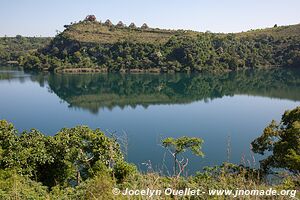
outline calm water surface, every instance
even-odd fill
[[[124,137],[126,132],[128,140],[127,160],[136,164],[141,170],[145,170],[146,166],[142,164],[150,160],[154,169],[162,169],[163,162],[170,168],[170,158],[159,144],[161,139],[167,137],[193,136],[204,138],[203,150],[206,158],[199,158],[189,155],[190,159],[189,169],[190,174],[208,165],[217,165],[228,160],[237,164],[242,163],[253,166],[258,164],[260,157],[255,155],[254,160],[250,150],[250,142],[261,134],[264,128],[272,119],[279,120],[284,111],[300,105],[300,71],[289,70],[253,71],[246,71],[219,75],[203,74],[190,75],[186,74],[142,75],[101,74],[89,75],[68,75],[44,73],[30,74],[7,68],[0,68],[0,119],[5,119],[14,123],[17,129],[21,131],[36,128],[48,135],[53,135],[63,127],[72,127],[78,125],[86,125]],[[229,148],[231,153],[226,153]]]

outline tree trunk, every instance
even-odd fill
[[[81,176],[80,175],[80,171],[78,169],[77,174],[77,185],[81,184],[80,183]]]

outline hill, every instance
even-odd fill
[[[121,41],[126,41],[142,43],[150,43],[155,44],[159,43],[161,44],[165,43],[169,40],[171,36],[176,35],[185,34],[187,31],[181,31],[167,30],[148,28],[142,28],[134,27],[136,28],[125,27],[125,25],[107,25],[107,23],[85,21],[69,25],[65,25],[66,28],[62,34],[63,36],[79,42],[85,43],[112,44]]]
[[[17,37],[4,37],[0,38],[0,64],[5,65],[3,64],[12,63],[17,63],[17,59],[22,56],[26,56],[26,54],[37,51],[37,49],[45,47],[50,42],[52,38],[46,37],[24,37],[20,35],[15,36]]]
[[[294,67],[300,66],[300,24],[296,25],[276,27],[233,34],[227,34],[204,32],[200,32],[181,30],[166,30],[154,28],[149,28],[145,23],[141,28],[137,27],[133,24],[126,26],[121,22],[114,26],[109,20],[103,23],[87,18],[86,20],[65,26],[65,30],[57,35],[49,44],[28,56],[19,58],[19,63],[27,69],[55,71],[78,72],[105,72],[109,71],[130,72],[186,72],[225,71],[249,68]]]
[[[260,29],[247,31],[247,32],[238,33],[237,35],[242,36],[250,36],[255,37],[263,35],[267,36],[271,36],[276,38],[291,37],[300,37],[300,24],[296,24],[296,25],[283,26],[279,26],[279,28],[276,24],[274,27],[270,28]]]

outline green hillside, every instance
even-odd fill
[[[287,37],[300,37],[300,24],[296,24],[298,25],[293,25],[276,27],[276,24],[274,27],[270,28],[253,30],[246,32],[238,33],[238,35],[243,36],[258,36],[265,35],[274,37],[278,38]]]
[[[112,25],[110,26],[105,23],[94,21],[85,21],[69,25],[65,25],[65,29],[62,34],[66,37],[83,43],[91,43],[112,44],[121,41],[126,41],[142,43],[164,44],[169,40],[171,36],[188,36],[195,37],[200,34],[206,34],[204,33],[188,30],[168,30],[156,28],[142,28],[138,27],[134,28],[127,27],[126,25]],[[296,24],[298,25],[294,25],[275,27],[262,29],[252,30],[235,34],[236,35],[242,37],[247,37],[252,36],[256,37],[261,36],[269,36],[277,38],[288,37],[300,37],[300,24]],[[220,36],[226,36],[229,34],[214,34]]]
[[[148,29],[137,28],[133,28],[117,26],[109,26],[100,22],[95,22],[85,21],[87,22],[82,22],[74,24],[69,26],[67,24],[65,31],[61,34],[65,37],[83,43],[112,44],[121,41],[126,41],[142,43],[150,43],[155,44],[159,43],[161,44],[165,43],[169,40],[171,36],[176,35],[180,35],[185,34],[185,31],[180,31],[166,30],[147,28]]]
[[[25,55],[38,50],[36,49],[42,48],[46,45],[51,41],[51,38],[47,37],[24,37],[20,35],[15,36],[17,37],[4,37],[0,38],[0,64],[15,63],[16,63],[17,59],[22,56],[27,56]]]
[[[57,35],[48,45],[31,54],[19,58],[19,62],[25,69],[70,72],[105,72],[109,71],[132,72],[189,72],[220,71],[233,71],[241,69],[250,68],[296,67],[300,66],[300,25],[295,25],[269,28],[233,34],[225,34],[205,32],[200,32],[180,30],[163,30],[146,26],[138,27],[134,25],[126,26],[121,22],[116,25],[112,25],[109,21],[102,23],[95,20],[86,18],[86,20],[65,26],[65,30]]]

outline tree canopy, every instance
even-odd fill
[[[267,152],[271,152],[271,155],[261,161],[262,168],[266,171],[272,170],[272,168],[282,168],[287,169],[295,173],[300,173],[300,107],[296,108],[285,112],[282,117],[279,123],[273,121],[264,129],[263,134],[252,142],[253,151],[256,153],[263,154]]]
[[[178,156],[188,150],[190,150],[194,155],[203,157],[204,153],[202,151],[202,147],[203,141],[201,138],[182,136],[184,137],[176,138],[178,139],[172,138],[170,137],[163,140],[162,141],[162,146],[166,148],[172,156],[174,160],[174,167],[173,165],[174,172],[174,176],[178,177],[183,173],[185,169],[188,164],[188,158],[181,157],[183,158],[179,160]],[[176,169],[178,168],[179,170]]]
[[[60,131],[54,136],[46,136],[37,130],[33,129],[29,132],[25,132],[18,134],[13,125],[4,120],[0,120],[0,169],[6,170],[9,169],[14,170],[20,174],[41,182],[48,187],[52,187],[58,185],[78,185],[83,181],[102,171],[106,171],[114,174],[119,180],[124,179],[127,174],[136,169],[124,161],[119,145],[115,139],[108,137],[98,129],[92,130],[84,126],[79,126],[72,128],[65,128]]]
[[[63,68],[69,68],[73,69],[85,67],[114,72],[124,71],[143,72],[152,70],[158,72],[179,72],[234,71],[242,69],[251,68],[296,67],[300,67],[300,47],[299,49],[300,38],[298,33],[300,29],[300,25],[284,27],[277,27],[249,32],[232,34],[222,34],[207,32],[204,33],[198,32],[178,30],[177,31],[148,28],[145,23],[141,28],[135,28],[134,23],[127,27],[121,22],[114,26],[108,19],[104,24],[94,21],[84,21],[69,25],[63,32],[58,34],[50,43],[42,48],[27,55],[18,58],[19,64],[26,69],[45,70],[52,71]],[[1,54],[6,54],[3,50]]]

